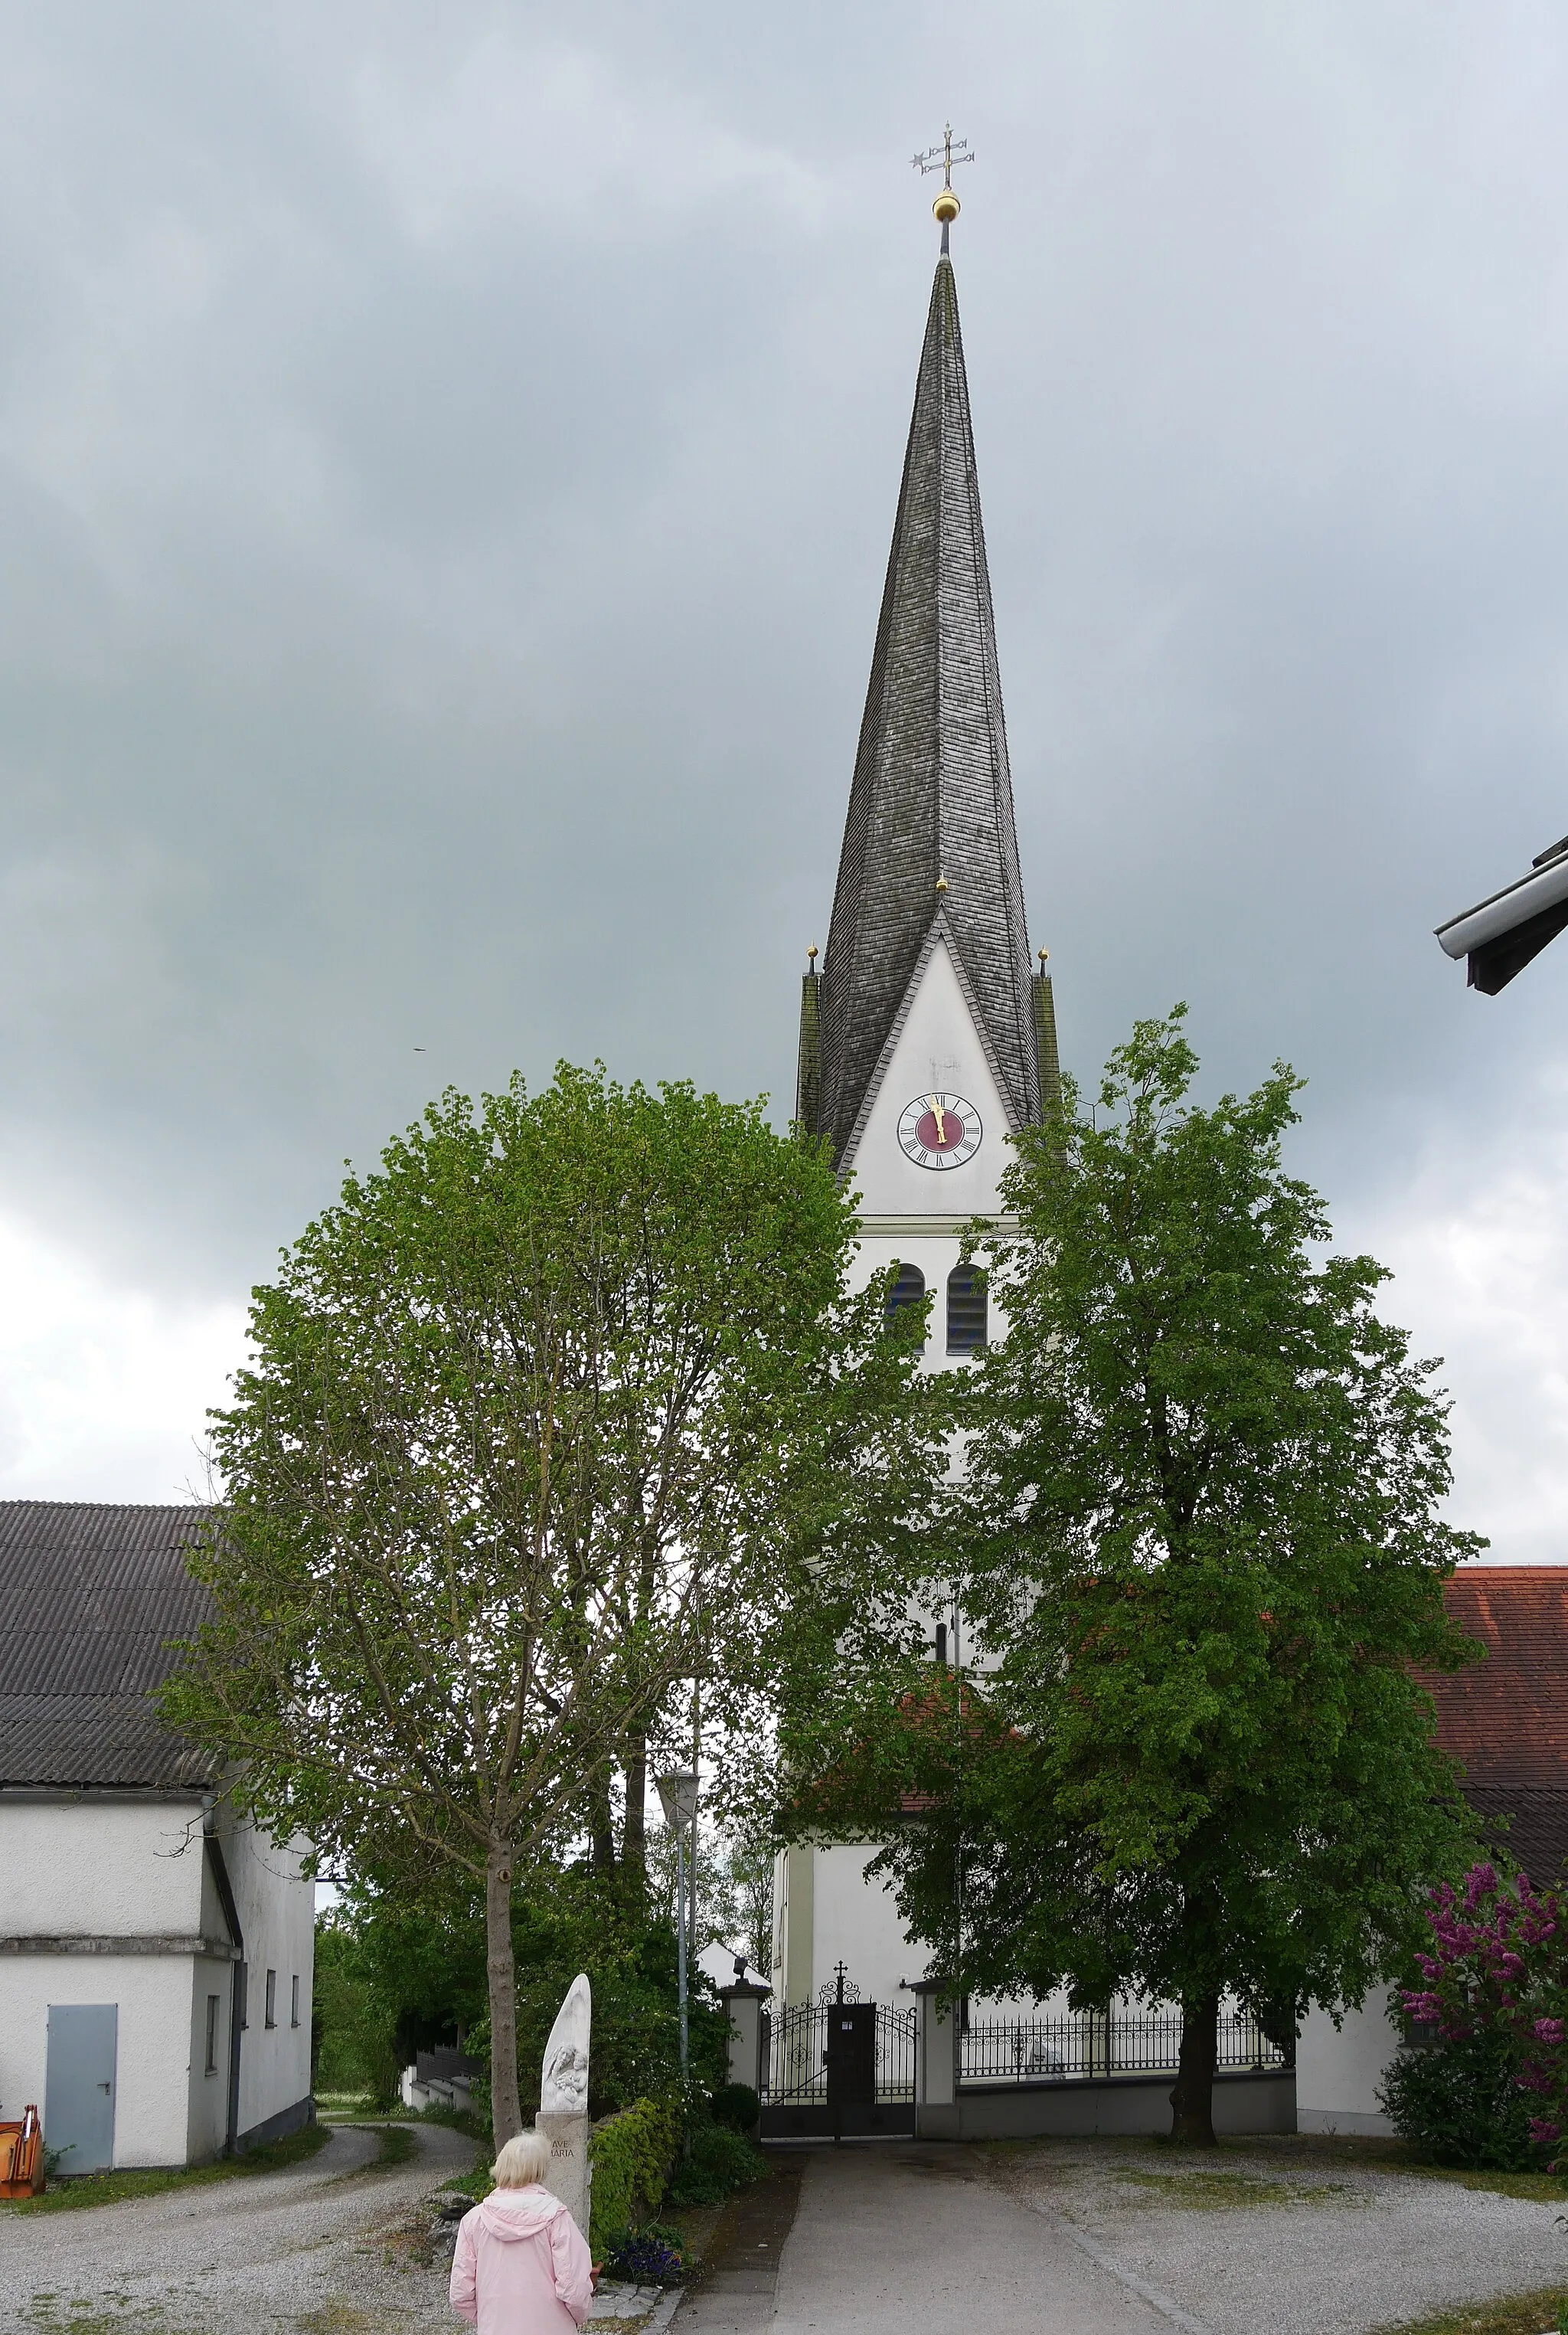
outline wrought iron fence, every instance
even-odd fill
[[[918,2013],[879,2003],[876,2015],[876,2094],[879,2101],[913,2100],[915,2096],[915,2072]]]
[[[1182,2021],[1177,2010],[1158,2009],[1148,2010],[1117,2010],[1109,2015],[1071,2014],[1031,2020],[982,2022],[969,2026],[960,2038],[960,2080],[963,2082],[1029,2082],[1080,2080],[1108,2074],[1175,2071],[1178,2062]],[[1254,2014],[1223,2013],[1218,2023],[1216,2064],[1220,2069],[1272,2070],[1284,2066],[1286,2054],[1267,2038]]]

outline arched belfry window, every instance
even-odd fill
[[[950,1274],[947,1284],[947,1352],[951,1354],[967,1353],[984,1347],[988,1342],[987,1294],[977,1268],[967,1263],[960,1263]]]
[[[912,1264],[901,1262],[896,1277],[888,1293],[886,1303],[886,1318],[890,1323],[903,1307],[924,1301],[925,1294],[924,1276],[919,1268]]]

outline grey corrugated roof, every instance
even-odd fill
[[[160,1729],[148,1695],[168,1675],[172,1661],[166,1642],[189,1635],[209,1612],[207,1594],[186,1571],[183,1552],[205,1515],[200,1508],[17,1501],[0,1503],[0,1785],[198,1787],[213,1779],[216,1762]]]
[[[936,267],[821,982],[820,1097],[818,1124],[842,1159],[895,1019],[940,907],[944,914],[1013,1124],[1038,1119],[1040,1097],[1022,892],[990,590],[953,271],[945,254]]]

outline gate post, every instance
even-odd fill
[[[916,2056],[915,2122],[916,2137],[957,2138],[960,2128],[957,2093],[959,2033],[953,2001],[943,2001],[943,1981],[930,1978],[914,1982],[910,1990],[917,1997],[919,2010]]]
[[[754,1982],[739,1981],[719,1991],[729,2019],[729,2046],[728,2081],[746,2085],[762,2098],[765,2088],[762,2058],[762,2006],[769,1998],[770,1989]]]

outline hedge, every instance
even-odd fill
[[[589,2243],[595,2259],[602,2259],[613,2241],[639,2222],[653,2218],[661,2204],[680,2140],[680,2126],[675,2109],[644,2098],[601,2122],[590,2134],[588,2154],[592,2175]]]

